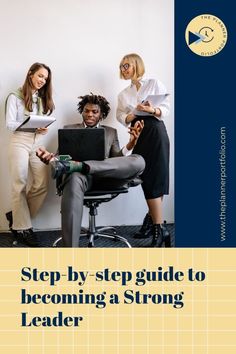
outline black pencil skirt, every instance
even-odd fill
[[[141,118],[144,120],[144,127],[142,132],[133,151],[133,153],[142,155],[146,163],[145,169],[141,177],[143,181],[142,186],[144,194],[146,199],[152,199],[157,198],[169,193],[169,139],[164,122],[155,118],[156,117],[145,116],[136,118],[132,123],[132,125]]]

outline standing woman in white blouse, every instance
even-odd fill
[[[9,150],[9,162],[12,181],[12,211],[7,213],[6,216],[9,222],[9,226],[15,237],[21,242],[23,242],[32,247],[38,246],[37,240],[32,228],[31,218],[36,215],[46,196],[48,184],[48,174],[47,167],[36,157],[36,151],[43,143],[43,137],[47,132],[48,128],[26,129],[22,126],[19,130],[16,130],[26,118],[29,114],[46,115],[51,114],[54,108],[54,104],[52,98],[51,71],[49,67],[41,63],[34,63],[29,69],[24,83],[22,87],[8,95],[6,102],[6,126],[12,133]],[[29,172],[32,174],[31,182],[29,185]]]
[[[133,236],[136,238],[143,238],[152,237],[151,245],[154,247],[160,247],[165,240],[166,246],[170,246],[170,242],[169,238],[164,238],[162,209],[163,196],[169,193],[169,140],[163,120],[169,113],[169,101],[167,95],[158,107],[154,107],[150,102],[146,101],[148,95],[166,94],[166,88],[159,80],[151,79],[144,79],[145,68],[142,58],[138,55],[133,53],[124,56],[120,63],[120,78],[127,80],[131,80],[131,84],[121,92],[118,97],[117,120],[125,126],[136,124],[134,123],[141,118],[133,113],[134,109],[143,112],[144,128],[132,153],[140,154],[145,159],[146,167],[141,177],[143,181],[142,186],[148,208],[148,212],[145,217],[141,229]]]

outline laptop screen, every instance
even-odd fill
[[[73,160],[79,161],[98,160],[103,160],[105,157],[105,132],[104,128],[82,128],[78,129],[58,129],[59,155],[65,155],[69,154]]]

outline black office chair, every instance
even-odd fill
[[[127,239],[121,236],[116,234],[116,228],[108,226],[102,227],[96,227],[96,216],[98,213],[98,207],[101,203],[108,202],[115,198],[121,194],[128,193],[128,189],[131,187],[137,186],[142,183],[141,179],[137,177],[122,184],[119,180],[112,180],[107,184],[110,188],[101,189],[97,190],[91,190],[86,192],[84,198],[84,204],[89,210],[89,225],[87,229],[82,227],[81,230],[80,237],[87,237],[89,241],[88,242],[88,247],[94,247],[95,243],[94,243],[97,238],[102,237],[112,239],[116,242],[116,241],[120,241],[126,244],[127,247],[131,248],[131,246]],[[59,181],[57,181],[57,194],[62,195],[62,190],[61,185]],[[53,243],[53,247],[58,247],[62,240],[62,236]],[[108,230],[111,233],[107,233]]]

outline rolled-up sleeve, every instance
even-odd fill
[[[160,105],[158,107],[161,111],[161,117],[159,118],[164,118],[169,115],[170,109],[170,102],[169,95],[167,95]],[[159,94],[166,94],[167,92],[165,85],[160,81],[156,82],[157,87],[156,88],[156,92]]]
[[[170,109],[170,100],[168,95],[163,102],[159,105],[159,109],[161,110],[161,118],[166,118],[164,117],[168,116]]]
[[[11,131],[15,131],[20,124],[20,123],[17,119],[18,110],[17,105],[17,97],[14,95],[12,94],[8,96],[6,104],[6,127]]]

